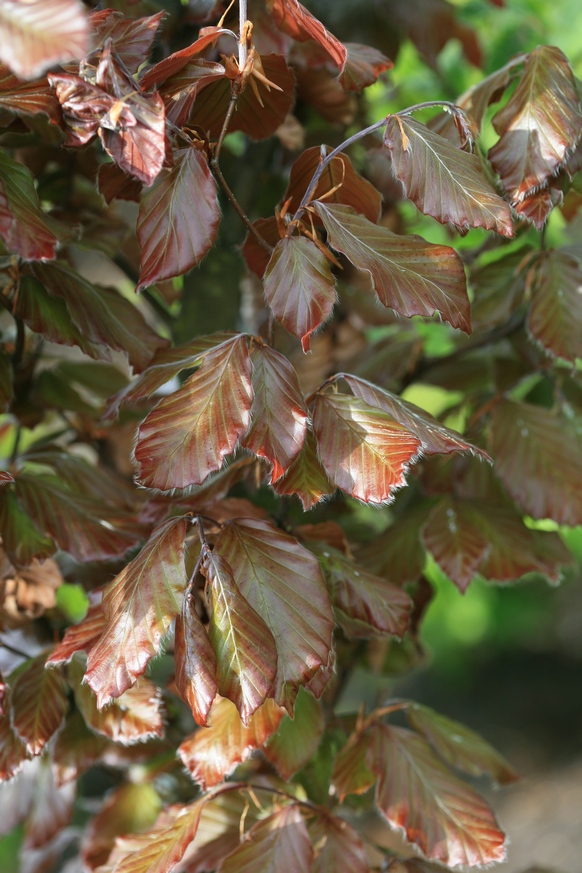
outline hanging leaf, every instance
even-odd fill
[[[119,12],[109,8],[95,10],[88,16],[97,44],[104,45],[110,39],[121,62],[133,73],[147,60],[157,32],[164,18],[164,12],[160,11],[150,16],[134,19],[126,16]]]
[[[470,333],[470,305],[467,295],[464,269],[460,258],[452,248],[430,244],[416,235],[398,236],[382,226],[373,224],[365,217],[354,212],[349,206],[329,205],[319,202],[314,207],[324,224],[328,234],[328,242],[335,249],[342,252],[359,269],[364,270],[371,275],[374,289],[384,305],[407,317],[415,315],[433,316],[437,312],[453,326]]]
[[[363,843],[358,834],[343,818],[328,814],[317,816],[310,824],[309,828],[310,834],[315,850],[312,873],[369,873],[369,868]]]
[[[188,65],[191,60],[201,54],[207,47],[215,45],[221,35],[233,36],[232,31],[219,27],[206,27],[204,32],[193,44],[170,55],[144,72],[140,79],[140,84],[144,91],[154,87],[158,88],[171,77],[180,72]]]
[[[99,639],[107,625],[107,620],[102,610],[100,602],[92,605],[84,619],[76,625],[71,625],[66,631],[62,640],[49,655],[46,663],[46,667],[60,666],[70,661],[76,652],[88,652]]]
[[[282,779],[289,781],[292,776],[313,758],[317,750],[325,725],[325,721],[321,705],[305,688],[300,688],[295,704],[295,712],[292,720],[286,712],[274,734],[268,739],[262,753],[274,764]]]
[[[86,724],[94,732],[123,746],[130,746],[164,735],[164,719],[165,713],[160,690],[148,678],[140,677],[133,686],[113,702],[98,710],[96,697],[89,686],[80,682],[82,673],[79,665],[73,662],[73,669],[69,668],[71,675],[78,680],[75,689],[76,702]]]
[[[293,804],[283,807],[266,818],[259,821],[252,827],[239,847],[220,863],[217,873],[282,873],[311,873],[313,850],[306,827],[297,804]]]
[[[469,501],[458,501],[451,497],[444,497],[432,510],[423,532],[424,543],[446,575],[456,584],[460,591],[464,593],[490,550],[490,544],[481,526],[479,514],[474,512]]]
[[[216,192],[216,184],[203,154],[195,148],[177,150],[174,155],[174,166],[169,170],[162,171],[153,187],[142,195],[137,222],[137,235],[141,250],[140,277],[137,290],[184,273],[200,262],[212,246],[216,236],[220,215]]]
[[[543,253],[536,259],[529,282],[532,295],[532,301],[527,323],[528,330],[534,339],[551,355],[563,358],[574,364],[577,358],[582,357],[582,265],[564,251],[552,250]]]
[[[267,301],[276,319],[290,332],[301,339],[304,353],[310,350],[310,336],[330,315],[336,299],[335,280],[331,272],[329,261],[313,242],[304,237],[297,236],[282,238],[277,244],[264,274],[264,288]]]
[[[181,388],[160,402],[140,425],[134,456],[139,466],[139,480],[144,486],[165,491],[202,483],[207,476],[220,468],[225,457],[233,452],[239,439],[249,427],[252,398],[251,366],[246,337],[236,336],[206,354],[194,375],[190,376]]]
[[[28,566],[35,559],[43,560],[53,555],[57,547],[52,539],[42,534],[35,525],[31,517],[22,508],[13,490],[6,488],[0,488],[0,531],[2,539],[2,547],[13,565],[17,567]]]
[[[200,784],[203,790],[218,784],[255,750],[261,748],[267,738],[274,734],[285,712],[271,700],[267,699],[249,718],[245,726],[235,705],[227,698],[217,698],[212,708],[209,720],[209,727],[198,730],[182,742],[178,749],[179,758],[191,774],[193,779]]]
[[[501,258],[471,271],[470,284],[474,291],[474,297],[471,304],[471,320],[473,328],[477,330],[505,325],[523,300],[525,289],[525,259],[529,253],[528,249],[521,248],[516,252],[505,254]]]
[[[370,738],[366,732],[355,731],[337,755],[334,766],[332,780],[335,792],[341,803],[348,794],[363,794],[375,783],[376,777],[370,768]]]
[[[174,649],[175,676],[174,683],[180,696],[190,705],[194,719],[198,725],[206,725],[209,712],[218,691],[216,656],[206,630],[196,612],[193,598],[189,595],[183,599],[182,613],[176,619]]]
[[[22,770],[25,762],[29,757],[26,746],[12,727],[7,709],[8,702],[5,697],[4,704],[6,709],[5,713],[0,714],[0,784],[11,779]]]
[[[371,406],[361,399],[345,394],[324,394],[318,393],[315,400],[313,416],[313,426],[318,445],[318,453],[320,461],[331,481],[348,494],[366,502],[379,503],[391,500],[394,491],[404,485],[408,465],[417,459],[422,443],[409,430],[384,411]]]
[[[47,654],[44,652],[16,669],[9,677],[11,716],[13,728],[25,744],[27,751],[32,755],[39,755],[49,740],[62,724],[67,708],[67,691],[65,682],[58,672],[45,669]]]
[[[13,160],[2,150],[0,154],[0,236],[4,241],[8,249],[28,261],[53,259],[59,243],[55,230],[56,225],[42,212],[33,177],[29,170],[21,164]],[[0,33],[1,27],[2,6],[0,10]],[[14,0],[9,5],[17,5]]]
[[[222,64],[209,61],[199,58],[192,58],[182,68],[167,79],[158,88],[158,92],[165,102],[167,120],[178,127],[182,127],[187,124],[198,96],[203,89],[217,80],[226,76],[226,69]]]
[[[184,561],[184,541],[189,519],[181,517],[172,519],[156,528],[140,552],[104,590],[102,608],[108,622],[100,639],[91,649],[88,656],[86,681],[95,693],[100,707],[127,691],[144,672],[150,659],[159,652],[162,640],[174,618],[180,612],[182,599],[188,581]]]
[[[254,397],[251,409],[251,427],[241,442],[242,446],[272,464],[271,482],[276,481],[286,472],[303,447],[307,426],[307,411],[294,368],[283,355],[266,345],[255,345],[251,354]]]
[[[455,777],[433,755],[427,743],[412,732],[401,728],[378,725],[376,729],[374,768],[379,778],[376,795],[376,804],[391,826],[403,830],[407,840],[417,846],[425,857],[453,867],[459,865],[475,867],[505,860],[505,839],[488,804],[474,791]]]
[[[422,124],[408,117],[391,115],[388,120],[383,141],[391,154],[393,171],[404,186],[407,196],[421,212],[432,216],[442,223],[450,222],[462,230],[471,227],[480,227],[497,232],[507,237],[514,236],[509,205],[496,194],[484,176],[478,156],[461,150]]]
[[[375,83],[381,74],[394,66],[392,61],[375,48],[355,43],[345,43],[343,47],[347,50],[347,55],[339,80],[344,90],[358,92]]]
[[[317,447],[312,430],[308,428],[303,446],[283,476],[271,484],[278,495],[297,495],[301,501],[305,511],[309,510],[325,496],[331,495],[335,490],[335,486],[331,484],[317,457]]]
[[[73,781],[85,772],[99,760],[107,745],[106,738],[97,735],[88,729],[80,712],[75,711],[68,716],[62,729],[58,733],[52,752],[52,768],[56,785],[60,786]]]
[[[4,109],[22,115],[29,115],[34,116],[40,113],[45,114],[53,124],[60,124],[60,111],[58,102],[53,91],[45,78],[32,81],[24,81],[13,74],[7,67],[0,65],[0,110]],[[18,165],[21,169],[23,165]]]
[[[317,560],[292,537],[273,526],[270,522],[253,519],[239,519],[227,523],[223,528],[214,550],[230,565],[241,594],[266,623],[275,639],[277,650],[276,666],[277,670],[271,696],[291,714],[299,685],[306,684],[319,668],[328,662],[333,624],[330,602]]]
[[[278,28],[298,42],[314,40],[320,45],[338,67],[342,68],[347,58],[347,49],[338,39],[326,30],[322,23],[297,0],[267,0],[267,6]]]

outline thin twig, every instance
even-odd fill
[[[214,150],[214,161],[218,162],[224,139],[227,133],[228,129],[238,98],[238,93],[234,90],[233,90],[228,108],[216,146]]]
[[[260,245],[264,249],[271,255],[274,249],[261,235],[245,213],[225,179],[219,166],[215,158],[210,161],[211,168],[223,190],[236,212]]]

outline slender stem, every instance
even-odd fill
[[[416,104],[403,110],[401,110],[394,114],[401,116],[405,116],[417,111],[418,111],[428,108],[435,108],[439,107],[447,109],[454,114],[459,115],[464,115],[461,109],[452,102],[443,100],[438,100],[434,101],[428,101]]]
[[[237,200],[234,194],[228,185],[215,158],[210,161],[211,168],[219,183],[236,212],[260,245],[264,249],[270,254],[273,252],[273,249],[257,230],[248,217]]]
[[[230,101],[216,146],[214,150],[214,161],[218,162],[224,139],[227,133],[231,118],[237,103],[238,95],[237,91],[233,91],[231,97]]]
[[[245,67],[247,60],[246,30],[245,26],[247,19],[247,0],[239,0],[239,46],[238,50],[239,56],[239,68],[241,73]]]
[[[10,465],[14,464],[17,458],[19,449],[22,432],[22,427],[18,424],[16,431],[13,445],[10,458]]]
[[[15,317],[16,329],[16,339],[14,351],[12,357],[12,362],[15,368],[19,365],[22,360],[25,346],[25,329],[23,319],[17,316]]]
[[[208,548],[208,543],[205,534],[204,530],[201,516],[197,516],[194,520],[197,526],[199,536],[200,540],[202,546]]]

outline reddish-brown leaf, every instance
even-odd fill
[[[326,52],[338,67],[342,68],[347,58],[347,49],[338,39],[326,30],[322,23],[297,0],[268,0],[268,7],[278,27],[298,42],[303,42],[314,39]]]
[[[100,602],[91,606],[85,618],[79,623],[68,628],[62,640],[50,654],[46,663],[47,667],[59,666],[69,662],[77,652],[88,652],[101,636],[107,624],[107,620],[102,610]]]
[[[201,58],[195,58],[190,60],[177,72],[171,76],[159,86],[158,91],[166,105],[166,116],[168,121],[179,127],[186,125],[191,114],[195,102],[201,90],[217,80],[225,77],[226,73],[225,67],[221,64],[205,60]]]
[[[298,805],[292,804],[283,807],[266,818],[261,820],[252,827],[239,847],[222,862],[216,873],[311,873],[311,866],[313,855],[313,849],[309,835]]]
[[[263,277],[271,256],[268,250],[261,246],[253,234],[249,232],[242,247],[242,253],[250,270],[256,274],[259,278]],[[280,239],[276,217],[273,216],[269,218],[261,218],[253,223],[256,229],[267,243],[270,246],[275,247]]]
[[[5,65],[0,65],[0,110],[4,109],[22,115],[36,115],[40,113],[46,114],[52,123],[59,124],[61,120],[60,108],[54,92],[50,87],[45,77],[32,81],[24,81],[15,76]]]
[[[61,675],[56,671],[44,669],[48,654],[43,653],[18,668],[9,677],[11,716],[13,728],[25,744],[28,752],[32,755],[39,755],[47,743],[63,722],[67,708],[67,687]]]
[[[200,818],[199,828],[194,842],[190,847],[184,860],[184,873],[206,873],[217,868],[222,860],[239,846],[242,815],[246,816],[244,823],[248,828],[256,821],[260,813],[254,804],[250,806],[241,792],[229,791],[210,799],[205,805]]]
[[[347,56],[339,80],[345,90],[350,91],[360,91],[376,82],[380,75],[393,67],[392,61],[375,48],[355,43],[345,43],[344,47],[347,51]]]
[[[323,711],[321,705],[315,697],[303,688],[300,688],[295,704],[295,711],[293,719],[286,713],[273,736],[268,740],[263,751],[265,755],[274,765],[283,779],[287,781],[315,755],[325,726]]]
[[[180,612],[183,594],[188,581],[184,561],[184,540],[188,524],[187,518],[173,518],[156,529],[140,552],[104,590],[102,608],[108,622],[100,639],[91,649],[88,656],[86,680],[97,696],[99,707],[127,691],[144,672],[150,659],[159,652],[162,639],[176,615]]]
[[[134,177],[128,175],[116,164],[112,162],[100,165],[97,177],[97,186],[100,193],[109,204],[115,199],[119,199],[139,202],[143,187],[142,183]]]
[[[335,792],[339,798],[340,802],[349,794],[363,794],[376,782],[376,777],[370,768],[370,738],[366,732],[354,732],[337,755],[334,765],[332,780]]]
[[[498,826],[491,808],[478,794],[454,776],[432,753],[427,743],[417,735],[405,729],[377,725],[374,737],[374,768],[379,778],[376,795],[376,804],[391,826],[403,830],[408,841],[416,845],[427,859],[439,861],[449,866],[480,866],[505,860],[505,836]]]
[[[217,698],[213,705],[209,720],[209,727],[200,729],[182,742],[178,749],[178,753],[183,764],[204,790],[218,784],[255,750],[261,747],[264,743],[276,731],[285,711],[271,700],[267,700],[249,717],[247,725],[243,723],[236,707],[231,701],[225,698]]]
[[[329,261],[311,240],[300,236],[282,238],[277,244],[264,274],[264,288],[267,301],[276,319],[290,332],[301,339],[304,352],[310,351],[310,335],[329,317],[336,299],[335,280],[331,272]]]
[[[383,410],[371,406],[363,400],[346,394],[335,393],[331,394],[317,394],[314,405],[313,426],[318,445],[318,454],[320,461],[331,481],[348,494],[366,502],[383,503],[392,499],[394,491],[404,485],[408,465],[416,460],[421,449],[421,442],[411,431]]]
[[[137,19],[127,17],[120,12],[106,8],[93,11],[89,17],[96,43],[103,45],[110,39],[117,54],[124,65],[133,73],[147,60],[158,29],[164,17],[164,12],[160,11],[153,15]]]
[[[33,176],[27,168],[11,159],[3,150],[0,154],[0,234],[9,251],[18,255],[25,260],[49,260],[55,258],[55,251],[58,245],[58,239],[49,219],[41,210],[38,195],[35,188]]]
[[[56,63],[84,57],[89,49],[90,37],[88,20],[85,7],[77,0],[29,0],[25,2],[18,0],[3,0],[0,10],[0,59],[22,78],[34,78]]]
[[[153,187],[142,195],[137,222],[137,235],[141,251],[139,290],[157,282],[185,273],[199,262],[213,245],[219,223],[220,215],[216,192],[216,184],[203,154],[195,148],[176,151],[174,166],[169,170],[163,170]]]
[[[473,511],[469,501],[460,501],[448,496],[439,501],[431,512],[423,533],[423,540],[426,547],[431,553],[440,567],[462,592],[465,592],[490,550],[490,544],[480,524],[480,515]]]
[[[214,550],[223,557],[231,567],[241,593],[269,627],[277,646],[277,671],[272,695],[277,702],[291,713],[299,685],[306,684],[319,668],[328,663],[333,625],[330,601],[317,559],[293,538],[268,522],[255,519],[239,519],[227,523],[223,528]]]
[[[385,132],[384,141],[391,154],[394,173],[404,186],[408,198],[424,213],[432,216],[442,223],[450,222],[461,229],[480,227],[495,231],[507,237],[514,236],[509,205],[497,195],[483,174],[480,161],[476,155],[463,151],[413,118],[393,115],[389,117]]]
[[[0,715],[0,783],[7,781],[21,771],[25,761],[30,757],[25,745],[14,730],[10,722],[10,717],[8,711],[8,702],[5,696],[4,702],[5,712]]]
[[[135,684],[111,704],[98,709],[96,697],[89,686],[85,684],[78,684],[75,688],[75,697],[77,705],[88,727],[96,733],[124,746],[140,743],[156,737],[162,737],[164,733],[164,718],[165,714],[160,689],[142,675]],[[82,673],[74,662],[72,673],[80,680]]]
[[[18,567],[27,566],[34,560],[43,560],[53,555],[57,547],[51,538],[43,535],[36,527],[31,517],[23,510],[13,490],[3,486],[0,490],[0,531],[2,538],[2,547],[12,564]]]
[[[272,466],[271,482],[276,481],[286,472],[302,448],[305,441],[308,414],[295,370],[285,357],[269,346],[262,345],[254,347],[251,354],[254,397],[251,409],[251,427],[241,442],[242,446],[268,461]]]
[[[60,786],[76,779],[98,761],[107,745],[107,741],[103,736],[99,736],[88,729],[80,712],[75,710],[68,716],[62,729],[58,734],[52,752],[51,762],[56,785]]]
[[[187,596],[183,602],[182,613],[176,619],[174,650],[175,673],[174,682],[179,695],[190,705],[194,719],[198,725],[206,725],[208,716],[218,690],[217,679],[217,665],[216,656],[207,632],[195,610],[195,606],[191,597]]]
[[[140,484],[165,491],[202,483],[209,474],[219,469],[226,455],[232,453],[239,439],[249,427],[252,399],[251,366],[246,337],[236,336],[208,352],[202,360],[199,368],[179,389],[159,403],[140,425],[134,456],[139,465]]]
[[[283,476],[272,484],[277,494],[282,495],[296,495],[301,500],[304,510],[308,511],[324,497],[330,495],[335,491],[335,487],[329,480],[317,457],[317,447],[312,430],[308,427],[304,444],[302,448]]]
[[[312,873],[370,873],[364,846],[357,832],[342,818],[328,814],[318,815],[310,824],[309,831],[315,850]]]
[[[453,326],[470,333],[470,308],[463,265],[457,253],[450,247],[434,245],[415,235],[400,236],[381,226],[373,224],[347,206],[329,206],[325,203],[316,203],[315,207],[327,230],[329,245],[341,252],[359,269],[364,270],[371,275],[374,289],[384,305],[407,317],[415,315],[433,316],[437,312]]]
[[[215,43],[221,35],[234,35],[228,29],[215,27],[204,28],[204,34],[191,45],[170,55],[145,72],[140,79],[140,85],[145,90],[155,87],[159,87],[171,77],[178,73],[194,58],[203,52],[206,48]]]
[[[574,364],[577,358],[582,357],[582,267],[580,263],[565,252],[558,250],[551,250],[541,254],[536,260],[530,282],[532,301],[527,323],[528,330],[535,340],[551,355],[563,358]]]
[[[539,46],[527,56],[519,84],[507,103],[494,117],[492,122],[500,138],[489,153],[492,164],[501,177],[504,186],[513,201],[517,203],[529,192],[546,182],[556,171],[579,136],[582,125],[582,110],[572,71],[561,49],[551,46]]]

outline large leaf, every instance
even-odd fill
[[[9,251],[18,255],[25,260],[49,260],[54,258],[58,240],[49,218],[41,210],[38,195],[35,188],[33,176],[25,166],[13,160],[2,150],[0,154],[0,234]]]
[[[28,752],[33,755],[39,755],[47,743],[63,722],[67,708],[67,691],[65,682],[58,672],[44,669],[47,656],[44,652],[20,667],[9,677],[8,682],[11,690],[10,699],[12,724],[16,732],[25,744]]]
[[[582,458],[578,436],[572,424],[565,418],[552,413],[545,408],[509,400],[505,400],[496,406],[491,419],[491,450],[495,458],[496,471],[511,495],[529,515],[535,518],[551,518],[561,524],[577,525],[582,523]]]
[[[298,42],[314,40],[322,47],[338,67],[342,68],[347,58],[347,48],[333,34],[329,33],[320,21],[316,18],[297,0],[268,0],[267,5],[278,27]]]
[[[212,608],[210,616],[209,637],[216,656],[217,666],[217,682],[219,694],[234,702],[244,724],[272,692],[273,684],[277,668],[277,649],[275,640],[266,623],[240,592],[229,563],[220,555],[205,549],[201,569],[207,579]]]
[[[141,484],[165,491],[202,483],[209,474],[219,469],[226,455],[232,453],[239,439],[249,427],[252,398],[251,363],[245,336],[238,336],[209,351],[201,362],[199,369],[179,389],[159,403],[140,425],[135,452]]]
[[[218,691],[217,678],[217,665],[216,656],[206,630],[196,612],[193,598],[189,593],[183,600],[182,614],[176,617],[174,652],[175,673],[174,682],[179,695],[190,705],[194,719],[198,725],[206,725],[209,712]]]
[[[425,857],[452,866],[480,866],[505,860],[504,835],[497,823],[490,807],[477,793],[451,774],[449,770],[435,758],[426,742],[414,733],[401,728],[378,725],[376,729],[374,748],[375,755],[374,768],[379,778],[376,795],[376,804],[392,827],[402,829],[408,841],[416,845]]]
[[[159,652],[163,637],[181,608],[182,597],[188,581],[184,561],[184,539],[189,521],[185,518],[174,518],[158,527],[140,552],[104,590],[102,609],[108,621],[101,638],[89,651],[86,680],[97,696],[99,707],[127,691],[144,672],[150,659]]]
[[[450,222],[462,230],[471,227],[482,227],[512,238],[513,230],[509,205],[497,195],[484,176],[478,156],[461,150],[411,117],[389,116],[384,141],[391,154],[394,173],[404,186],[408,198],[424,213],[432,216],[442,223]]]
[[[528,330],[535,340],[551,355],[563,358],[574,364],[577,358],[582,357],[582,265],[565,252],[558,250],[551,250],[542,254],[536,261],[532,271],[531,285],[532,301],[527,323]]]
[[[276,246],[264,274],[264,288],[267,301],[276,319],[293,334],[301,339],[304,352],[310,351],[310,335],[329,317],[336,299],[335,280],[331,272],[329,261],[311,240],[300,236],[282,238]]]
[[[315,857],[313,862],[312,873],[368,873],[369,868],[363,843],[358,834],[348,822],[337,816],[326,814],[317,816],[309,826],[310,835],[315,848]]]
[[[267,700],[248,718],[248,723],[244,725],[235,705],[227,698],[217,698],[210,714],[209,727],[198,730],[191,736],[186,738],[178,748],[178,753],[184,765],[204,790],[221,782],[238,764],[247,759],[254,750],[259,749],[276,730],[285,712],[271,700]]]
[[[311,873],[313,850],[309,836],[298,805],[292,804],[280,809],[252,827],[239,847],[222,862],[216,873]]]
[[[268,740],[263,751],[265,755],[274,765],[283,779],[287,781],[300,769],[312,759],[316,752],[325,726],[324,714],[320,702],[304,688],[300,688],[295,705],[295,711],[293,719],[286,713],[273,736]]]
[[[271,482],[276,481],[286,472],[303,447],[307,430],[307,410],[299,385],[296,372],[287,359],[268,345],[256,345],[251,354],[254,397],[251,409],[251,428],[242,440],[242,446],[271,463],[272,467]]]
[[[25,78],[32,78],[41,74],[48,68],[56,63],[86,56],[89,46],[89,27],[85,6],[76,0],[29,0],[24,4],[21,0],[3,0],[0,9],[0,59],[18,75]]]
[[[165,714],[160,689],[148,679],[142,676],[127,691],[114,701],[100,709],[97,706],[97,699],[89,686],[79,682],[75,688],[75,697],[77,705],[87,725],[92,731],[121,745],[127,746],[164,736],[164,720]],[[74,663],[70,674],[80,679],[82,674],[78,664]]]
[[[182,275],[198,263],[213,245],[220,217],[216,193],[216,184],[202,152],[194,148],[176,151],[174,166],[169,170],[162,171],[151,189],[144,193],[141,199],[137,223],[137,235],[141,251],[140,276],[137,290],[163,280]]]
[[[351,207],[320,202],[313,205],[327,229],[329,245],[342,252],[355,266],[371,275],[374,289],[384,305],[407,317],[415,315],[432,316],[437,312],[453,326],[470,333],[470,308],[463,265],[458,255],[452,248],[430,244],[416,235],[398,236],[382,226],[371,223],[365,216],[357,214]]]
[[[305,440],[302,448],[282,477],[272,484],[275,491],[280,495],[297,495],[301,501],[305,511],[309,510],[325,496],[331,495],[335,490],[335,486],[330,482],[317,457],[317,449],[315,440],[312,430],[308,428]]]
[[[313,426],[318,445],[318,453],[320,461],[331,481],[348,494],[366,502],[381,503],[392,500],[393,492],[405,484],[405,477],[409,464],[417,460],[421,442],[410,430],[384,411],[371,406],[363,400],[346,394],[321,394],[316,395],[313,416]]]
[[[267,624],[275,640],[277,648],[277,670],[272,697],[291,713],[299,685],[306,684],[318,668],[328,663],[333,623],[329,598],[317,559],[294,539],[268,522],[254,519],[239,519],[225,524],[214,550],[223,557],[231,567],[241,593]]]
[[[476,574],[481,564],[490,551],[490,543],[480,524],[480,516],[472,508],[468,501],[458,501],[451,497],[444,497],[432,510],[423,532],[423,538],[426,548],[431,552],[437,563],[452,581],[464,592]]]
[[[518,203],[530,192],[546,182],[556,171],[579,136],[582,125],[582,112],[573,74],[566,58],[560,49],[552,46],[539,46],[527,56],[522,77],[516,89],[505,106],[494,116],[492,123],[501,137],[488,154],[513,202]]]

